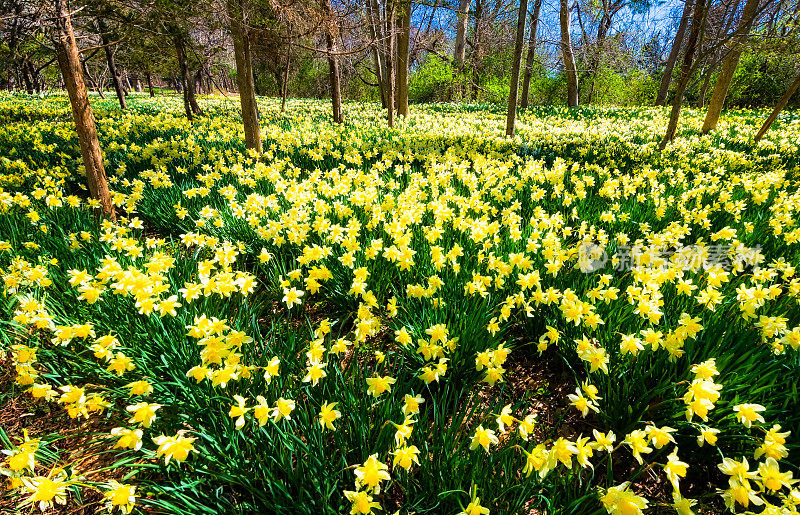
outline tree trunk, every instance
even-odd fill
[[[375,76],[378,80],[378,86],[381,96],[381,103],[384,109],[386,108],[386,79],[384,75],[383,61],[381,55],[384,53],[382,49],[383,33],[381,29],[380,14],[378,7],[377,0],[370,0],[365,7],[365,13],[367,26],[369,30],[369,37],[373,40],[372,49],[372,58],[375,63]]]
[[[146,80],[150,97],[152,98],[155,96],[154,93],[154,89],[153,89],[151,73],[148,70],[146,73]]]
[[[41,75],[32,62],[28,61],[29,74],[30,74],[34,92],[38,94],[42,92],[43,90]]]
[[[480,60],[482,56],[482,30],[484,11],[484,0],[476,0],[475,9],[475,15],[473,35],[473,45],[471,57],[472,63],[472,79],[471,98],[473,101],[477,100],[478,92],[478,86],[480,78]]]
[[[522,53],[524,42],[525,25],[527,16],[527,0],[520,0],[515,45],[512,68],[512,73],[507,115],[506,136],[511,137],[514,135],[517,106],[517,100],[520,72]]]
[[[595,84],[601,63],[602,55],[604,51],[606,37],[611,26],[613,13],[609,12],[604,12],[598,27],[595,52],[589,64],[588,77],[588,91],[585,98],[586,104],[591,104],[593,99]]]
[[[662,151],[668,143],[674,139],[680,114],[683,98],[689,82],[693,63],[694,54],[696,50],[698,41],[701,39],[705,24],[707,11],[705,7],[706,0],[696,0],[694,6],[692,18],[691,30],[680,72],[680,77],[672,107],[666,133],[659,146]]]
[[[252,71],[252,60],[249,41],[249,36],[244,26],[242,9],[237,0],[227,0],[227,13],[230,20],[230,27],[233,39],[237,76],[237,82],[239,93],[245,137],[246,149],[252,149],[257,153],[261,153],[262,147]]]
[[[34,95],[34,90],[33,86],[29,72],[29,69],[27,65],[27,60],[23,60],[21,67],[21,71],[26,90],[29,95]]]
[[[97,134],[94,116],[89,101],[84,80],[78,51],[69,13],[65,0],[56,0],[57,28],[56,52],[59,66],[70,101],[77,132],[89,190],[91,197],[99,201],[103,217],[111,220],[115,220],[115,212],[104,170],[102,153]]]
[[[288,85],[290,68],[291,48],[291,41],[287,42],[286,62],[285,66],[283,79],[282,83],[281,100],[281,113],[285,113],[285,109],[288,91]]]
[[[755,137],[755,142],[758,143],[776,120],[778,116],[788,103],[792,96],[800,87],[800,73],[798,75],[786,91],[785,93],[764,123]]]
[[[702,129],[702,133],[707,133],[716,127],[731,83],[743,50],[743,42],[751,28],[757,13],[759,0],[747,0],[743,10],[737,31],[740,35],[731,41],[731,48],[723,63],[721,72],[714,89]]]
[[[127,96],[132,90],[132,86],[130,82],[130,79],[127,72],[125,72],[120,75],[124,78],[123,87],[123,93]]]
[[[411,0],[406,0],[400,4],[400,28],[397,40],[397,109],[398,115],[407,117],[409,108],[408,91],[409,46],[410,42],[411,16],[412,4]]]
[[[568,4],[568,0],[560,0],[560,17],[561,47],[563,60],[567,81],[568,96],[567,101],[569,107],[574,107],[578,106],[578,84],[577,73],[570,32],[570,10]]]
[[[525,70],[523,81],[522,93],[520,105],[521,108],[527,108],[529,104],[529,99],[530,83],[532,78],[533,64],[535,57],[537,38],[537,33],[542,0],[535,0],[534,6],[534,10],[531,21],[531,25],[529,37],[528,52],[526,59]]]
[[[101,17],[97,17],[97,24],[103,46],[107,64],[112,81],[118,100],[121,109],[123,110],[127,109],[127,104],[124,92],[122,86],[121,78],[114,59],[113,50],[109,44],[109,40],[106,26]]]
[[[394,20],[395,16],[394,9],[394,0],[386,0],[386,6],[385,20],[386,55],[385,59],[386,71],[385,75],[387,84],[387,118],[389,127],[394,127],[394,122],[395,90],[394,86],[395,82],[394,59],[395,53]]]
[[[667,96],[674,69],[691,15],[692,0],[685,0],[685,4],[679,25],[666,64],[655,103],[656,106],[663,106]]]
[[[328,52],[328,58],[331,94],[333,122],[339,124],[343,123],[342,100],[338,57],[334,52],[336,53],[335,36],[330,29],[326,34],[326,40]]]
[[[705,71],[705,77],[702,85],[700,89],[698,98],[697,107],[702,109],[705,105],[705,100],[709,85],[710,85],[710,80],[713,70],[710,65]]]
[[[88,67],[87,60],[81,59],[81,65],[84,77],[91,87],[92,87],[98,92],[101,99],[105,97],[99,89],[97,83],[92,76],[89,71]]]
[[[176,52],[179,67],[180,77],[180,90],[183,94],[183,101],[186,115],[188,120],[193,121],[194,115],[189,99],[190,94],[193,95],[193,91],[188,84],[189,80],[188,65],[186,61],[186,57],[182,39],[180,36],[173,36],[173,42]]]
[[[459,0],[457,15],[455,47],[454,50],[453,61],[457,72],[462,72],[466,54],[466,32],[468,20],[468,16],[471,0]]]
[[[180,74],[180,88],[183,94],[183,98],[186,115],[189,120],[193,120],[195,114],[201,114],[202,112],[197,104],[195,95],[194,86],[193,75],[190,73],[185,48],[185,41],[182,35],[173,29],[173,44],[175,48]]]

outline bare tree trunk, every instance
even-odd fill
[[[476,0],[475,9],[475,15],[473,35],[473,44],[471,56],[472,62],[472,79],[471,98],[473,101],[477,100],[480,75],[480,60],[482,56],[482,31],[484,11],[484,0]]]
[[[180,89],[183,94],[183,101],[186,115],[188,120],[192,121],[194,117],[194,113],[189,101],[189,94],[193,95],[193,90],[189,86],[189,79],[188,66],[186,59],[185,51],[182,39],[180,36],[173,36],[173,43],[175,47],[179,68],[180,76]]]
[[[41,93],[43,90],[43,81],[41,75],[32,62],[28,61],[29,74],[30,74],[33,87],[35,93]]]
[[[527,108],[529,104],[529,97],[530,83],[532,78],[533,64],[535,58],[537,38],[537,33],[542,0],[535,0],[534,6],[534,10],[531,21],[531,25],[529,37],[528,52],[526,59],[525,70],[523,81],[522,93],[520,105],[521,108]]]
[[[152,98],[156,95],[154,95],[154,91],[152,83],[152,79],[150,71],[146,71],[146,80],[150,97]]]
[[[380,12],[377,6],[377,0],[370,0],[365,8],[365,14],[370,37],[375,43],[371,46],[372,50],[376,76],[380,93],[382,105],[383,108],[387,108],[384,69],[382,58],[383,51],[381,49],[383,40],[380,19]]]
[[[671,81],[674,68],[678,58],[688,24],[691,16],[692,0],[684,0],[685,4],[679,25],[666,64],[655,103],[656,106],[663,106],[666,99]]]
[[[507,115],[506,136],[511,137],[514,135],[517,106],[517,100],[522,53],[524,43],[525,27],[527,15],[527,0],[520,0],[519,5],[517,28],[512,68],[512,73]]]
[[[173,44],[175,48],[180,72],[180,89],[182,90],[185,110],[187,115],[187,119],[193,120],[195,114],[202,114],[202,111],[197,104],[195,94],[193,76],[189,70],[185,47],[185,39],[178,31],[178,29],[173,29]]]
[[[698,108],[703,108],[705,105],[705,100],[709,85],[710,85],[710,79],[713,72],[712,68],[710,65],[705,71],[705,77],[702,85],[700,89],[697,104]]]
[[[84,80],[78,51],[69,13],[65,0],[56,0],[57,30],[56,52],[59,65],[69,97],[75,122],[90,194],[92,198],[99,201],[103,217],[111,220],[115,220],[115,212],[104,170],[102,153],[97,134],[94,116],[89,101]]]
[[[701,38],[704,30],[707,12],[706,5],[706,0],[696,0],[694,6],[692,18],[691,30],[680,72],[680,77],[672,107],[666,133],[659,146],[662,151],[668,143],[674,139],[676,132],[684,95],[688,85],[692,68],[694,56],[698,42]]]
[[[394,62],[395,51],[394,20],[395,16],[394,7],[394,0],[387,0],[385,7],[386,11],[385,16],[385,35],[387,48],[386,53],[387,53],[385,61],[386,67],[387,95],[387,109],[388,127],[394,127],[395,87],[394,89],[395,80]]]
[[[399,21],[400,27],[397,40],[397,83],[396,87],[397,93],[397,111],[399,116],[408,116],[409,103],[408,94],[408,80],[409,52],[411,21],[411,13],[412,5],[411,0],[404,0],[400,5]]]
[[[252,149],[257,153],[261,153],[262,147],[256,100],[254,90],[252,67],[252,60],[250,51],[249,36],[244,25],[241,5],[235,0],[227,0],[226,4],[234,46],[234,50],[237,73],[237,82],[239,93],[245,137],[246,149]]]
[[[457,72],[462,71],[466,55],[466,32],[468,20],[468,16],[471,0],[459,0],[457,15],[455,44],[453,60]]]
[[[769,116],[755,137],[755,142],[758,143],[763,137],[777,118],[780,113],[788,103],[792,96],[800,87],[800,74],[798,74]]]
[[[589,64],[588,77],[588,91],[585,98],[586,104],[591,104],[593,99],[595,84],[601,63],[602,55],[604,51],[606,38],[611,26],[613,13],[609,12],[604,12],[598,27],[595,52]]]
[[[104,95],[101,89],[99,88],[97,83],[90,73],[88,67],[87,60],[81,59],[82,66],[82,70],[85,78],[89,82],[90,86],[94,88],[98,93],[101,99],[104,99]]]
[[[741,33],[741,37],[736,37],[730,42],[731,48],[723,63],[720,75],[716,83],[702,129],[702,133],[707,133],[716,127],[731,83],[743,50],[743,41],[746,37],[755,19],[759,4],[759,0],[747,0],[742,13],[737,32]]]
[[[116,66],[113,53],[113,50],[109,44],[109,40],[107,32],[107,28],[101,17],[97,17],[97,25],[106,58],[107,65],[111,76],[113,86],[115,90],[121,110],[127,109],[127,104],[124,91],[123,91],[121,79],[119,71]]]
[[[577,72],[570,34],[570,12],[568,4],[568,0],[560,0],[560,17],[561,47],[563,60],[567,81],[568,97],[567,102],[569,107],[574,107],[578,106],[578,85]]]
[[[335,53],[336,52],[335,37],[333,33],[329,30],[326,35],[331,92],[333,121],[338,124],[343,123],[342,101],[340,77],[338,57]]]
[[[123,92],[126,96],[133,90],[128,73],[126,72],[125,72],[121,75],[124,79],[123,88]]]
[[[20,66],[21,72],[25,86],[26,92],[30,95],[34,95],[34,90],[27,64],[27,61],[24,60]]]
[[[285,112],[286,103],[288,91],[288,85],[290,68],[291,50],[291,41],[287,42],[286,62],[285,66],[283,79],[282,83],[281,100],[281,113]]]

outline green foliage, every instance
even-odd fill
[[[726,105],[739,107],[752,106],[774,106],[783,95],[788,86],[797,75],[797,56],[789,53],[759,51],[757,48],[743,54],[733,79],[726,101]],[[800,95],[795,94],[789,106],[800,106]]]
[[[652,76],[639,70],[634,70],[626,74],[620,73],[604,66],[599,70],[594,83],[594,94],[593,103],[604,105],[620,105],[624,106],[653,104],[657,93],[658,84]],[[584,88],[589,87],[585,84]]]
[[[430,56],[419,68],[411,73],[409,79],[409,102],[422,103],[448,100],[449,93],[453,83],[455,73],[453,65],[436,56]]]

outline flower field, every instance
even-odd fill
[[[206,116],[187,122],[180,98],[131,96],[127,113],[114,108],[114,100],[93,100],[117,217],[114,223],[97,219],[87,192],[69,102],[58,94],[44,99],[0,94],[0,449],[5,486],[0,511],[96,510],[129,513],[493,513],[797,513],[800,499],[800,224],[800,114],[788,112],[757,146],[752,139],[766,112],[730,111],[709,136],[698,135],[703,113],[686,109],[674,145],[656,150],[668,117],[664,109],[532,108],[520,114],[516,139],[504,138],[505,109],[484,105],[420,105],[390,130],[378,105],[346,103],[344,126],[331,123],[327,101],[293,100],[281,114],[279,100],[259,99],[265,154],[246,154],[234,97],[201,98]]]

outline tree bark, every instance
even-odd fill
[[[89,190],[91,197],[99,201],[102,215],[105,219],[115,220],[115,212],[104,170],[102,153],[97,134],[95,121],[84,81],[79,55],[68,9],[65,0],[55,0],[57,19],[56,48],[57,58],[67,92],[69,97],[77,132]]]
[[[377,0],[370,0],[365,7],[367,22],[370,37],[374,42],[371,46],[372,50],[376,76],[380,93],[382,105],[383,109],[387,107],[384,69],[382,57],[384,53],[382,43],[383,39],[380,18],[380,12],[377,5]]]
[[[466,32],[468,20],[468,16],[471,0],[459,0],[457,13],[456,32],[455,46],[454,50],[453,61],[457,72],[462,72],[466,54]]]
[[[184,37],[174,29],[172,38],[176,53],[180,75],[180,88],[182,91],[185,110],[188,120],[193,120],[195,114],[201,114],[202,112],[197,104],[195,94],[193,77],[189,70],[185,47],[185,42]]]
[[[769,116],[755,137],[755,142],[758,143],[763,137],[777,118],[780,113],[786,106],[793,95],[800,87],[800,74],[798,74]]]
[[[612,12],[603,12],[598,28],[595,52],[589,64],[588,77],[588,91],[585,100],[587,105],[592,103],[597,75],[599,71],[602,55],[604,51],[606,37],[610,29],[614,13]]]
[[[542,0],[535,0],[534,6],[534,10],[531,21],[531,25],[529,37],[528,52],[526,59],[525,70],[523,81],[522,94],[520,103],[520,107],[524,109],[528,107],[529,101],[530,82],[532,78],[533,64],[535,57],[537,38],[537,33]]]
[[[656,106],[663,106],[667,96],[675,65],[677,61],[691,14],[692,0],[684,0],[685,4],[679,25],[666,63],[665,68],[660,84],[655,103]]]
[[[154,89],[153,89],[151,73],[148,70],[146,73],[146,80],[150,97],[152,98],[155,96],[154,93]]]
[[[405,0],[400,5],[401,12],[399,18],[400,28],[397,40],[397,83],[396,87],[397,93],[397,111],[400,116],[408,116],[409,103],[408,96],[408,78],[411,17],[412,4],[411,0]]]
[[[286,61],[282,83],[281,98],[281,113],[285,112],[286,103],[288,92],[288,85],[290,68],[291,56],[291,41],[287,42]]]
[[[109,40],[106,26],[101,17],[97,17],[97,25],[106,58],[107,65],[111,76],[113,86],[115,90],[120,107],[123,110],[127,109],[127,104],[119,71],[116,66],[113,50],[109,44]]]
[[[475,7],[473,38],[473,45],[471,54],[472,66],[471,74],[472,78],[471,98],[473,101],[477,100],[481,68],[480,63],[482,55],[482,31],[484,11],[484,0],[476,0]]]
[[[32,61],[27,61],[28,66],[34,92],[38,94],[43,91],[43,83],[40,72],[36,68]]]
[[[703,108],[706,102],[705,101],[710,81],[713,70],[711,64],[704,72],[700,72],[706,74],[699,92],[697,104],[697,108]]]
[[[527,0],[520,0],[517,25],[517,29],[513,59],[511,81],[507,115],[506,136],[511,137],[514,135],[517,106],[517,101],[520,72],[526,20],[527,16]]]
[[[252,68],[252,60],[249,41],[249,36],[243,22],[243,15],[241,5],[235,0],[227,0],[226,4],[234,46],[234,52],[237,74],[237,84],[239,93],[245,137],[246,149],[252,149],[257,153],[262,153],[262,145],[254,87]]]
[[[753,24],[759,5],[759,0],[748,0],[745,4],[737,30],[741,35],[731,40],[731,48],[723,63],[721,71],[714,88],[702,129],[703,134],[710,132],[716,127],[731,83],[742,53],[745,39]]]
[[[336,49],[335,40],[335,35],[329,30],[326,34],[326,39],[328,51],[328,58],[331,94],[333,122],[341,125],[343,122],[342,101],[340,76],[338,58],[335,54]]]
[[[20,67],[22,76],[26,91],[30,95],[34,95],[34,90],[27,64],[27,61],[23,60]]]
[[[92,76],[89,71],[87,60],[81,58],[82,70],[85,78],[88,82],[90,86],[94,88],[97,91],[100,98],[104,100],[104,95],[101,89],[99,88],[97,83]]]
[[[570,34],[570,12],[568,4],[568,0],[560,0],[560,17],[561,47],[562,55],[567,81],[567,86],[568,94],[567,103],[569,107],[574,107],[578,106],[578,85],[577,72]]]
[[[386,11],[385,18],[386,58],[385,59],[386,71],[385,75],[387,84],[387,119],[389,127],[394,127],[394,122],[395,90],[394,86],[395,82],[394,58],[395,52],[394,20],[395,16],[394,7],[394,0],[387,0],[385,7]]]
[[[704,30],[707,12],[706,5],[706,0],[696,0],[694,6],[691,26],[691,30],[680,72],[680,77],[672,107],[666,133],[659,146],[662,151],[669,142],[674,139],[680,114],[683,98],[689,82],[693,63],[694,55],[698,42],[701,38]]]

